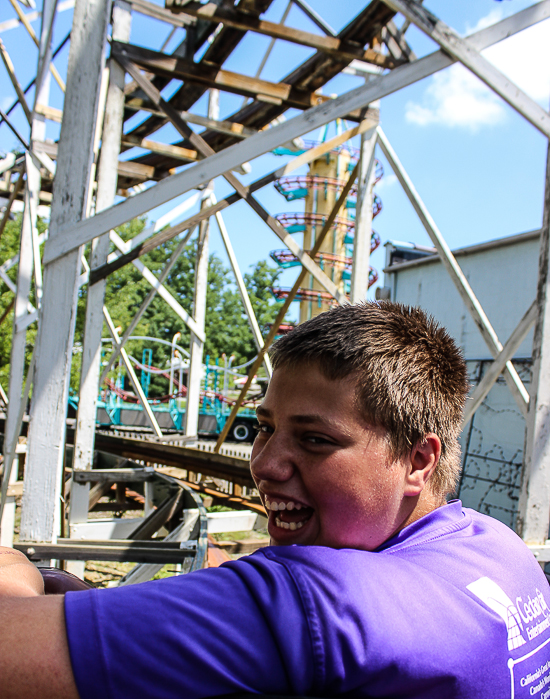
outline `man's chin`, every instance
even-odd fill
[[[272,513],[269,518],[268,527],[268,531],[270,538],[270,545],[274,546],[305,545],[313,545],[316,539],[316,529],[314,517],[304,522],[302,526],[296,529],[286,528],[277,523],[275,518]]]

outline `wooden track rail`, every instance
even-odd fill
[[[254,483],[246,460],[170,444],[142,439],[132,439],[98,433],[96,437],[96,449],[137,461],[145,461],[151,464],[170,466],[230,481],[239,485],[254,488]]]

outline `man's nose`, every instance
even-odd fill
[[[252,475],[257,481],[262,480],[285,481],[289,479],[294,473],[295,465],[291,447],[289,441],[275,431],[271,435],[267,441],[263,442],[256,441],[254,445],[250,464]]]

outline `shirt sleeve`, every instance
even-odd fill
[[[253,692],[273,694],[305,694],[312,688],[314,669],[311,638],[299,591],[283,565],[257,554],[222,566],[168,579],[113,589],[68,593],[65,598],[66,626],[72,667],[81,699],[137,699],[155,697],[159,699],[189,699],[241,692]]]

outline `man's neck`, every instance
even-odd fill
[[[401,526],[397,531],[400,531],[410,524],[425,516],[433,511],[446,504],[446,501],[444,497],[439,495],[435,495],[429,488],[425,488],[417,498],[414,498],[415,502],[413,505],[412,509]]]

